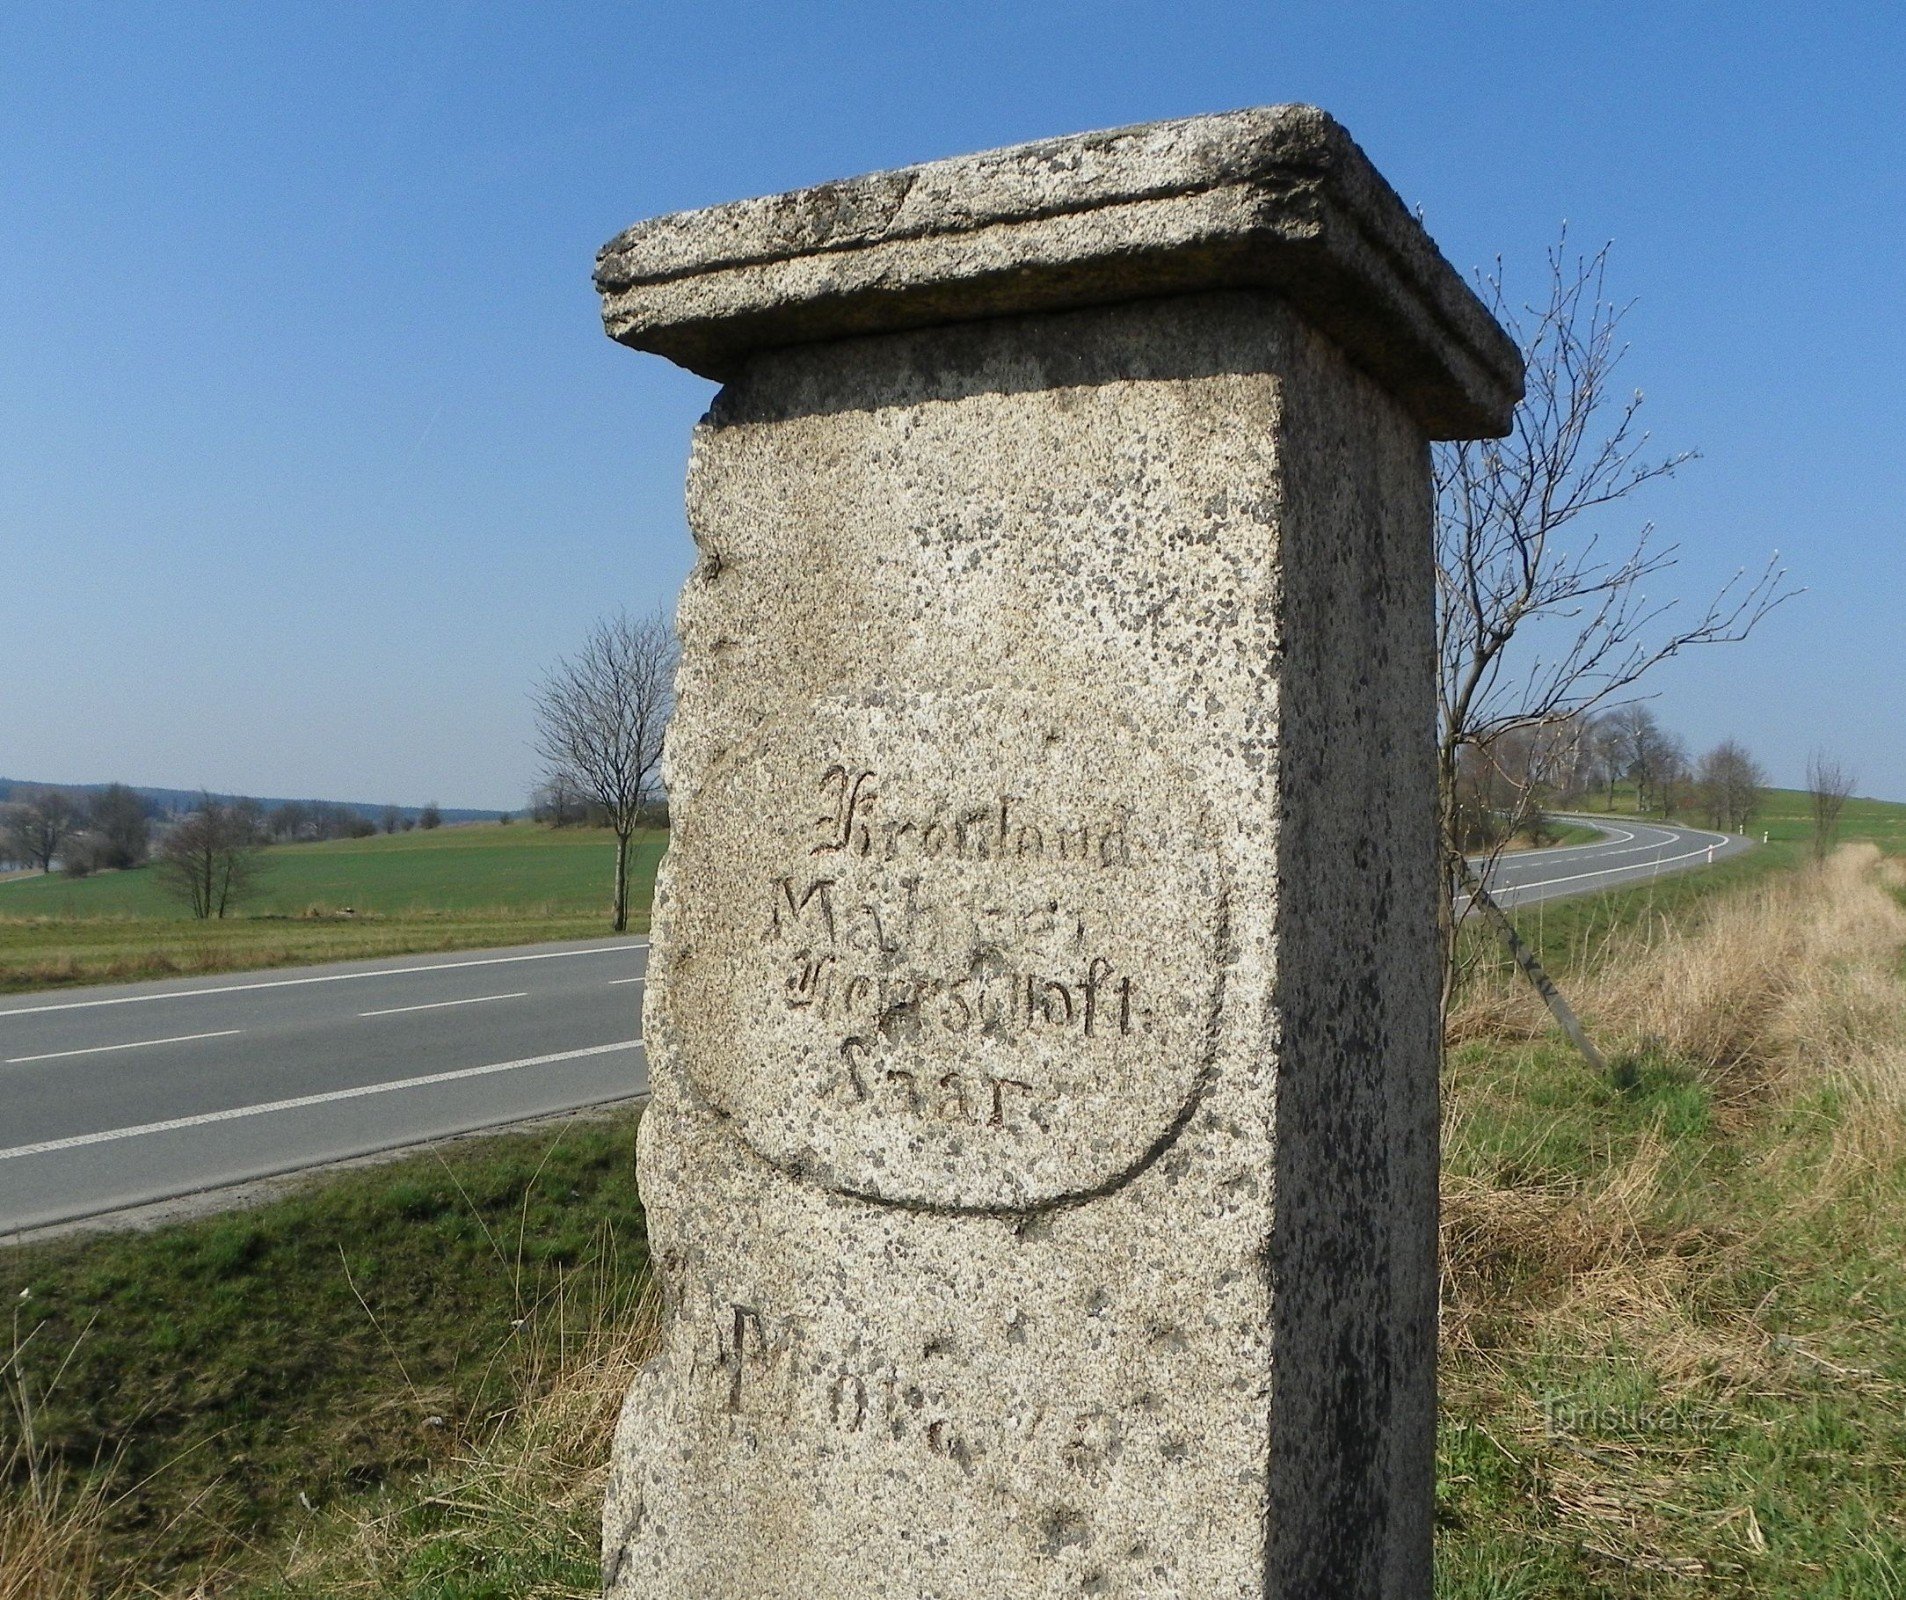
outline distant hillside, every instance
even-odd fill
[[[212,798],[222,801],[251,798],[268,811],[290,804],[335,805],[374,822],[388,809],[384,803],[323,801],[313,797],[277,798],[214,792]],[[137,795],[164,814],[189,811],[199,803],[200,791],[133,785],[126,785]],[[109,786],[105,784],[64,784],[0,778],[0,805],[12,799],[17,791],[55,790],[78,796],[93,794]],[[439,807],[444,822],[494,821],[499,813],[493,809]],[[395,807],[401,816],[416,822],[423,808],[416,806]]]

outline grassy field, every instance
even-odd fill
[[[1618,1595],[1897,1596],[1906,1587],[1906,872],[1867,843],[1850,847],[1824,870],[1774,871],[1664,913],[1658,904],[1605,936],[1589,963],[1562,967],[1562,980],[1605,1052],[1633,1068],[1632,1085],[1618,1090],[1554,1042],[1546,1018],[1525,994],[1476,988],[1455,1013],[1445,1081],[1443,1446],[1439,1496],[1440,1594],[1467,1600]]]
[[[268,849],[257,892],[235,917],[198,923],[168,896],[152,867],[76,880],[57,875],[0,882],[0,992],[61,984],[146,978],[591,936],[607,932],[614,838],[602,830],[487,824]],[[632,860],[634,928],[644,930],[655,869],[667,838],[660,829],[638,834]]]
[[[1547,967],[1560,972],[1599,960],[1603,943],[1633,925],[1678,926],[1710,899],[1793,868],[1811,858],[1812,828],[1808,796],[1802,791],[1771,789],[1750,828],[1750,837],[1769,841],[1754,851],[1693,872],[1667,875],[1654,884],[1525,905],[1511,916]],[[1868,799],[1848,800],[1837,836],[1840,842],[1870,842],[1891,855],[1906,856],[1906,804]],[[1511,962],[1479,924],[1468,931],[1468,959],[1473,969],[1502,984],[1519,983]],[[1612,820],[1634,815],[1632,794],[1618,789]],[[1604,812],[1602,795],[1575,809],[1587,813]]]
[[[645,1234],[632,1171],[635,1113],[484,1139],[331,1178],[258,1208],[137,1234],[83,1236],[0,1251],[0,1297],[11,1310],[11,1359],[0,1365],[0,1597],[45,1600],[88,1592],[48,1576],[91,1566],[101,1591],[188,1592],[194,1578],[230,1568],[275,1587],[314,1526],[341,1515],[354,1522],[393,1491],[409,1492],[491,1440],[559,1374],[607,1357],[638,1323],[646,1275]],[[538,1576],[582,1587],[594,1579],[595,1543],[578,1518],[540,1531]],[[41,1586],[16,1589],[33,1537],[65,1544]],[[448,1572],[423,1517],[406,1560]],[[429,1595],[528,1594],[531,1587],[453,1588],[447,1579]],[[627,1385],[628,1361],[618,1364],[613,1387]]]
[[[1633,1067],[1625,1088],[1587,1072],[1525,990],[1472,985],[1453,1016],[1444,1090],[1442,1405],[1436,1508],[1440,1600],[1906,1596],[1906,868],[1906,807],[1874,806],[1847,820],[1855,845],[1816,869],[1793,834],[1731,868],[1602,898],[1600,934],[1557,949],[1556,972],[1607,1053]],[[0,1382],[0,1600],[186,1593],[209,1571],[231,1600],[305,1600],[350,1595],[459,1600],[593,1593],[595,1525],[615,1404],[654,1332],[628,1119],[492,1139],[359,1172],[248,1212],[133,1236],[75,1239],[0,1253],[0,1286],[17,1354]]]

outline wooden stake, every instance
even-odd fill
[[[1507,915],[1465,864],[1462,878],[1473,905],[1479,907],[1503,940],[1516,963],[1541,997],[1571,1043],[1596,1071],[1606,1075],[1608,1071],[1606,1063],[1586,1034],[1578,1019],[1542,966],[1534,951],[1525,944]]]

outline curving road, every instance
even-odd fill
[[[1606,816],[1566,815],[1560,820],[1601,829],[1603,837],[1592,844],[1513,853],[1501,857],[1485,880],[1492,897],[1506,909],[1543,900],[1628,886],[1699,867],[1742,853],[1753,846],[1747,838],[1707,830]]]
[[[639,1029],[648,942],[635,939],[440,955],[0,998],[0,1237],[473,1130],[640,1096],[648,1087]],[[1489,885],[1504,907],[1642,882],[1738,854],[1748,841],[1703,830],[1582,816],[1605,833],[1595,844],[1508,855],[1495,865]]]

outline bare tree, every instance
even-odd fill
[[[1631,701],[1610,712],[1603,721],[1617,779],[1626,778],[1635,784],[1637,814],[1661,806],[1667,778],[1679,760],[1684,759],[1678,738],[1661,727],[1650,706]]]
[[[187,904],[196,918],[222,918],[254,887],[258,876],[266,833],[258,807],[250,801],[223,802],[205,794],[196,809],[174,822],[160,838],[155,854],[162,882]]]
[[[150,823],[147,805],[126,785],[114,782],[93,794],[89,799],[87,821],[95,840],[95,859],[101,867],[124,869],[143,865],[149,855]]]
[[[1543,815],[1575,779],[1581,737],[1578,725],[1568,721],[1554,726],[1511,729],[1486,746],[1465,747],[1459,754],[1454,804],[1463,852],[1491,855],[1519,834],[1535,839],[1544,829]]]
[[[1696,773],[1685,744],[1678,735],[1667,733],[1663,738],[1655,780],[1655,799],[1664,818],[1671,822],[1697,803],[1696,788]]]
[[[1604,791],[1604,809],[1612,813],[1616,786],[1621,776],[1619,741],[1608,717],[1604,715],[1586,718],[1590,786],[1599,785]]]
[[[548,783],[579,792],[602,810],[616,840],[611,926],[618,932],[626,930],[628,915],[628,862],[631,838],[658,778],[663,733],[672,701],[676,641],[667,619],[658,614],[633,619],[624,614],[598,622],[577,654],[559,664],[536,691],[537,749],[546,766]]]
[[[1765,770],[1743,744],[1729,738],[1702,757],[1696,783],[1702,809],[1713,827],[1739,833],[1745,830],[1763,802],[1767,778]]]
[[[1483,295],[1524,352],[1528,390],[1507,439],[1439,444],[1435,458],[1438,528],[1440,692],[1439,771],[1443,812],[1443,850],[1453,890],[1466,872],[1455,795],[1464,750],[1485,750],[1507,733],[1583,717],[1621,696],[1657,665],[1691,646],[1740,640],[1792,591],[1774,561],[1751,580],[1743,569],[1695,616],[1671,618],[1675,602],[1652,600],[1644,587],[1676,564],[1675,546],[1656,546],[1650,524],[1612,545],[1605,544],[1600,513],[1693,459],[1693,452],[1656,454],[1637,420],[1643,396],[1616,392],[1616,372],[1627,351],[1619,336],[1627,309],[1605,295],[1606,246],[1589,257],[1570,257],[1565,232],[1548,254],[1547,300],[1519,311],[1506,290],[1501,264],[1479,284]]]
[[[550,773],[531,793],[529,812],[532,820],[557,829],[572,826],[587,826],[598,820],[591,815],[592,810],[600,811],[569,775],[558,771]]]
[[[70,795],[58,789],[36,789],[16,794],[0,821],[5,831],[7,852],[12,858],[50,872],[63,847],[76,831],[80,820],[79,811]]]
[[[1838,832],[1841,813],[1857,782],[1857,776],[1836,758],[1817,749],[1808,757],[1807,778],[1812,826],[1812,848],[1816,860],[1824,860]]]
[[[441,827],[443,819],[440,806],[435,800],[426,802],[419,814],[418,824],[422,829],[431,830]]]

